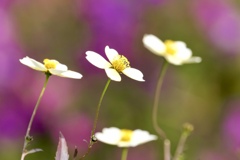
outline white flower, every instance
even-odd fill
[[[81,79],[82,77],[82,75],[80,73],[69,70],[68,69],[66,65],[62,64],[55,60],[45,59],[43,60],[44,64],[37,61],[28,57],[24,57],[23,59],[20,59],[20,62],[25,65],[35,70],[41,71],[43,72],[47,72],[53,75],[59,76],[62,77],[77,79]]]
[[[119,55],[117,51],[113,49],[110,49],[107,45],[105,48],[105,52],[107,57],[110,62],[110,63],[106,60],[100,55],[99,54],[92,51],[87,51],[86,54],[87,55],[86,58],[90,63],[97,67],[101,69],[104,69],[108,77],[112,80],[117,81],[121,81],[121,77],[120,74],[122,73],[131,78],[138,81],[144,81],[142,72],[134,68],[132,68],[131,69],[130,64],[126,57],[122,55]]]
[[[157,136],[153,135],[150,135],[149,132],[138,129],[133,131],[131,130],[123,129],[119,129],[115,127],[110,127],[112,128],[105,128],[101,131],[103,132],[97,132],[95,135],[98,141],[104,142],[104,143],[112,145],[116,145],[119,147],[134,147],[147,142],[152,141],[157,139]]]
[[[147,34],[148,35],[144,35],[143,39],[143,43],[145,47],[155,54],[161,56],[165,57],[166,60],[170,63],[176,65],[181,65],[187,63],[199,63],[201,62],[201,58],[199,57],[192,57],[192,51],[188,48],[187,47],[185,43],[181,41],[175,41],[167,40],[164,42],[163,42],[158,38],[156,36]]]

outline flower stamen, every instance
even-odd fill
[[[48,69],[55,69],[58,64],[61,64],[59,62],[55,60],[45,59],[44,58],[43,64],[44,62],[44,66]]]
[[[177,51],[177,47],[174,41],[170,40],[166,40],[164,43],[166,47],[166,53],[169,54],[174,55]]]
[[[114,59],[112,63],[113,68],[116,70],[118,71],[116,72],[122,73],[123,70],[129,67],[130,67],[130,63],[126,57],[122,55],[117,55]]]
[[[122,129],[121,132],[121,137],[120,141],[125,142],[129,142],[131,140],[133,133],[133,131],[131,130],[126,129]]]

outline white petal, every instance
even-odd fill
[[[49,69],[49,72],[53,75],[61,76],[62,73],[66,71],[64,71],[55,69]]]
[[[124,72],[122,73],[129,77],[135,80],[140,81],[145,81],[143,78],[143,73],[140,71],[134,68],[127,68],[125,69],[121,72]]]
[[[148,35],[144,35],[143,40],[143,42],[144,46],[152,52],[158,55],[163,55],[165,51],[166,48],[165,45],[160,39],[153,35],[147,34]]]
[[[73,71],[70,70],[66,71],[61,71],[52,69],[50,70],[49,70],[51,74],[56,75],[58,76],[67,78],[80,79],[82,78],[82,75],[80,73]]]
[[[158,137],[154,135],[150,135],[149,132],[138,129],[134,131],[132,137],[133,135],[131,142],[131,146],[134,147],[141,144],[146,143],[150,141],[156,140],[157,138]]]
[[[121,80],[121,76],[120,75],[115,69],[111,68],[107,68],[106,70],[105,68],[105,71],[108,77],[112,80],[120,82]]]
[[[120,131],[119,129],[115,127],[110,127],[112,128],[104,128],[102,132],[99,132],[95,134],[96,138],[97,138],[97,140],[105,143],[113,145],[118,145],[116,144],[120,141],[121,135]]]
[[[58,145],[56,154],[55,159],[56,160],[68,160],[69,158],[67,143],[63,135],[60,133],[60,136]]]
[[[87,51],[86,54],[87,54],[86,58],[90,63],[99,68],[103,69],[111,67],[111,64],[107,61],[100,55],[92,51]]]
[[[25,65],[35,70],[42,71],[47,71],[47,70],[43,64],[33,59],[28,57],[24,57],[23,59],[20,59],[20,62]]]
[[[105,52],[108,59],[111,63],[113,62],[114,58],[115,57],[119,54],[118,53],[115,49],[110,49],[109,46],[106,46],[105,48]]]
[[[117,145],[119,147],[132,147],[132,146],[131,142],[127,142],[119,141]]]
[[[178,49],[186,49],[187,47],[186,48],[186,43],[182,41],[176,41],[174,42]]]
[[[68,69],[69,68],[65,65],[63,64],[59,64],[55,66],[57,67],[54,69],[58,70],[67,71]]]
[[[182,60],[186,60],[190,58],[191,58],[192,54],[192,51],[190,49],[186,48],[180,48],[182,49],[178,49],[177,53],[174,55],[172,56],[177,56],[175,57]]]
[[[170,55],[166,55],[165,58],[168,62],[174,65],[182,65],[184,61],[182,59],[175,57],[177,56]]]
[[[201,57],[191,57],[191,58],[183,62],[186,63],[200,63],[202,61]]]

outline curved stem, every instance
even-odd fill
[[[104,88],[99,101],[98,104],[95,116],[93,127],[91,133],[90,141],[89,143],[87,152],[79,159],[84,159],[90,152],[91,149],[93,145],[96,141],[96,138],[94,136],[97,125],[98,118],[99,114],[102,101],[106,91],[111,81],[111,79],[108,79],[108,80]]]
[[[163,130],[159,127],[157,120],[158,109],[160,93],[163,81],[164,75],[165,75],[168,64],[165,60],[164,60],[161,70],[160,75],[158,80],[156,89],[155,94],[153,107],[152,116],[153,126],[155,130],[159,135],[162,139],[166,139],[166,135]]]
[[[101,105],[103,98],[108,87],[111,81],[111,79],[108,79],[108,80],[101,95],[97,108],[95,116],[93,128],[91,132],[91,137],[94,136],[95,131],[96,129],[98,118]]]
[[[50,76],[49,74],[46,74],[46,78],[44,84],[44,85],[41,92],[39,97],[35,106],[29,122],[25,137],[23,148],[22,153],[22,157],[21,159],[23,160],[26,154],[24,153],[28,150],[26,150],[27,146],[33,139],[30,135],[30,131],[31,129],[32,123],[36,114],[37,110],[39,106],[39,104],[42,98],[46,88],[48,81],[48,80]]]
[[[121,159],[122,160],[127,160],[128,148],[123,148]]]

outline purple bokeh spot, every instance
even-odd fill
[[[96,52],[104,56],[104,49],[106,45],[117,50],[120,54],[124,55],[131,60],[136,51],[134,47],[136,44],[136,39],[141,31],[141,30],[145,24],[143,24],[143,16],[148,7],[149,6],[159,4],[158,2],[162,2],[163,1],[151,0],[149,1],[145,0],[141,1],[135,0],[130,1],[106,0],[101,0],[97,1],[93,0],[79,0],[78,7],[78,11],[81,18],[85,23],[88,29],[88,44],[78,52],[81,54],[87,50],[91,50]],[[84,68],[88,69],[87,64],[81,64]]]
[[[89,140],[89,135],[90,137],[91,130],[93,123],[88,116],[81,114],[74,114],[76,115],[71,115],[71,117],[66,117],[61,119],[59,116],[57,121],[56,118],[54,122],[46,121],[49,127],[49,132],[50,130],[52,137],[53,135],[53,139],[58,140],[59,134],[60,131],[64,136],[66,139],[68,146],[68,147],[73,149],[76,145],[78,147],[79,151],[84,152],[85,152],[87,148],[87,143],[83,140]]]
[[[233,102],[235,103],[229,105],[230,109],[227,113],[223,123],[223,131],[224,137],[226,141],[230,148],[230,150],[236,151],[240,149],[240,102]]]
[[[230,158],[225,155],[220,151],[218,151],[209,149],[205,151],[204,151],[201,153],[200,154],[196,159],[203,160],[231,160],[229,159],[234,160]]]
[[[240,16],[234,7],[225,1],[221,0],[197,0],[195,4],[195,10],[194,10],[196,17],[197,22],[199,23],[203,30],[203,32],[205,32],[207,36],[214,45],[225,52],[228,53],[236,54],[239,50],[240,36]]]

